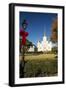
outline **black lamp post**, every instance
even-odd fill
[[[22,24],[23,31],[24,29],[25,31],[27,27],[27,23],[25,19],[24,20]]]
[[[20,64],[20,77],[24,77],[24,73],[25,61],[25,45],[22,45],[22,60]],[[27,23],[25,19],[24,20],[22,23],[22,28],[24,33],[27,33],[25,31],[27,27]]]
[[[27,23],[25,19],[24,20],[22,24],[22,27],[24,31],[25,31],[27,27]],[[25,54],[24,56],[25,52],[25,45],[23,45],[23,56],[22,60],[24,61],[24,60]]]

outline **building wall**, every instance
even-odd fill
[[[48,41],[46,36],[44,36],[43,39],[44,40],[40,42],[38,41],[37,45],[38,51],[44,51],[42,52],[47,51],[51,51],[52,49],[52,42],[50,41],[51,42]]]
[[[27,51],[30,52],[34,52],[34,48],[36,48],[34,46],[30,46],[29,50]]]

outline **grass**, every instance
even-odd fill
[[[46,59],[50,60],[54,60],[56,56],[56,54],[41,54],[37,55],[39,54],[35,55],[29,54],[30,55],[25,55],[25,61],[31,60],[29,61],[34,60],[46,60]],[[20,61],[22,58],[22,56],[20,56]]]
[[[25,56],[25,60],[26,64],[25,62],[24,73],[24,77],[27,77],[25,78],[30,77],[41,77],[52,76],[56,76],[58,72],[58,67],[57,63],[58,65],[57,61],[56,54],[41,54],[37,55],[27,55]],[[20,72],[22,72],[22,68],[21,71]],[[21,57],[20,58],[21,60]],[[21,74],[22,74],[23,73],[21,73]],[[20,76],[21,78],[21,75]]]
[[[27,61],[28,60],[47,60],[45,59],[52,60],[56,58],[53,58],[57,55],[53,54],[41,54],[39,55],[35,55],[25,56],[25,60]]]

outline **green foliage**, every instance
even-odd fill
[[[28,40],[26,40],[26,45],[28,46],[32,46],[33,45],[32,42],[31,42]]]
[[[52,48],[52,52],[57,53],[58,52],[58,48],[57,47],[53,47],[55,48]]]

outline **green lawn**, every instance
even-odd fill
[[[34,55],[30,54],[32,55],[25,55],[25,62],[24,73],[24,77],[41,77],[52,76],[56,76],[58,72],[58,66],[57,63],[58,65],[57,60],[56,54],[38,54],[40,55],[36,54],[38,55]],[[20,69],[20,72],[22,75],[21,71],[22,73],[22,69]],[[20,55],[20,61],[22,57]],[[21,75],[20,76],[21,78]]]
[[[56,55],[57,54],[41,54],[37,55],[26,55],[25,58],[26,62],[28,60],[43,60],[43,61],[47,59],[50,60],[54,60]]]

